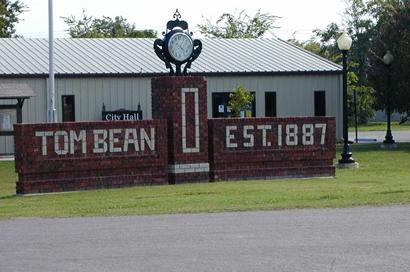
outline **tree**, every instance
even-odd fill
[[[354,72],[348,72],[348,87],[347,99],[348,109],[348,122],[350,126],[355,125],[354,112],[355,108],[354,101],[354,91],[357,94],[356,99],[357,114],[358,124],[366,124],[370,118],[374,116],[374,111],[375,113],[374,107],[375,101],[373,88],[366,86],[362,85],[358,85],[358,78]]]
[[[231,110],[233,116],[238,117],[240,116],[241,111],[247,110],[250,106],[253,100],[253,96],[243,85],[236,87],[229,96],[229,101],[228,103]]]
[[[365,2],[362,0],[346,0],[347,7],[344,12],[344,21],[346,30],[353,40],[352,47],[349,52],[348,72],[348,101],[349,123],[353,123],[354,104],[353,95],[355,90],[358,95],[357,99],[358,119],[359,123],[366,123],[368,119],[374,115],[374,91],[369,85],[367,81],[366,72],[367,54],[371,45],[371,41],[377,31],[377,21],[373,12],[381,15],[381,10],[375,7],[386,0],[373,0]],[[336,63],[342,64],[342,55],[337,45],[336,39],[342,34],[342,27],[335,23],[330,23],[325,30],[314,29],[312,38],[306,42],[295,42],[305,49],[320,55]]]
[[[4,38],[13,37],[15,32],[15,25],[20,21],[18,17],[24,12],[26,7],[23,3],[18,0],[16,1],[4,0],[0,0],[0,38]]]
[[[78,19],[72,15],[68,17],[63,17],[64,22],[69,26],[68,30],[67,30],[72,38],[153,38],[157,37],[157,32],[153,30],[137,30],[134,24],[128,23],[126,19],[121,16],[117,16],[113,19],[104,15],[102,18],[94,18],[86,15],[85,11],[83,11],[83,19]]]
[[[367,74],[370,85],[376,90],[376,104],[378,109],[386,109],[387,101],[387,90],[390,94],[391,109],[401,113],[410,112],[410,15],[410,1],[402,0],[386,1],[385,9],[379,14],[380,18],[388,18],[381,21],[378,25],[378,31],[373,40],[368,56],[368,61]],[[393,61],[388,67],[383,61],[383,57],[386,53],[388,49],[394,57]]]
[[[261,13],[260,9],[253,17],[249,16],[243,9],[238,15],[227,13],[222,14],[216,22],[217,23],[212,23],[210,19],[206,19],[206,23],[197,25],[201,34],[203,34],[207,37],[218,38],[258,38],[263,36],[267,32],[277,28],[274,24],[278,16],[271,15],[267,13]]]

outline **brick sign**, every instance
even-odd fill
[[[336,127],[335,118],[325,117],[257,118],[235,118],[207,119],[207,106],[206,81],[203,77],[193,76],[185,76],[171,77],[152,78],[152,115],[154,120],[114,121],[123,117],[109,117],[109,122],[86,122],[46,124],[15,124],[15,153],[16,169],[18,173],[17,192],[21,194],[119,187],[134,185],[170,184],[189,182],[206,182],[211,180],[266,179],[287,177],[335,176],[333,161],[335,157],[336,137]]]
[[[182,76],[178,77],[167,77],[153,78],[151,82],[152,90],[152,112],[153,118],[167,119],[168,123],[168,129],[169,175],[170,183],[181,183],[188,182],[209,181],[208,134],[208,129],[206,81],[203,77],[197,76]]]
[[[218,180],[264,178],[319,176],[334,176],[335,172],[333,161],[335,154],[335,118],[317,117],[312,118],[306,117],[294,118],[238,118],[212,119],[208,120],[210,143],[210,171],[211,179]]]
[[[163,184],[168,182],[167,175],[167,139],[166,124],[164,120],[147,121],[90,122],[46,124],[15,124],[16,170],[20,176],[17,185],[17,193],[32,193],[66,191],[86,189],[120,187],[130,185],[155,184]]]

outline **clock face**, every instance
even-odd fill
[[[187,34],[183,33],[175,33],[175,34],[171,36],[168,42],[168,51],[172,58],[178,61],[182,62],[186,60],[192,55],[193,49],[193,44],[192,40]]]

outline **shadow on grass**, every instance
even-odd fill
[[[410,190],[398,190],[394,191],[389,191],[377,192],[373,194],[380,195],[395,194],[406,193],[410,193]]]
[[[1,195],[0,200],[11,199],[17,197],[17,195],[5,195],[7,196],[2,196]]]

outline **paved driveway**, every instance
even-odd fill
[[[371,143],[372,142],[380,142],[380,143],[384,141],[386,133],[386,131],[378,131],[360,132],[359,130],[358,135],[359,142],[363,142],[361,143],[367,142]],[[398,143],[402,142],[406,142],[410,143],[410,131],[393,131],[392,133],[394,140]],[[352,141],[356,138],[354,130],[349,130],[349,140],[353,140]]]
[[[296,210],[207,214],[148,216],[51,219],[14,219],[0,222],[0,271],[22,271],[26,272],[47,271],[198,271],[342,271],[410,271],[410,206],[393,206],[391,207],[369,207],[342,209]]]

